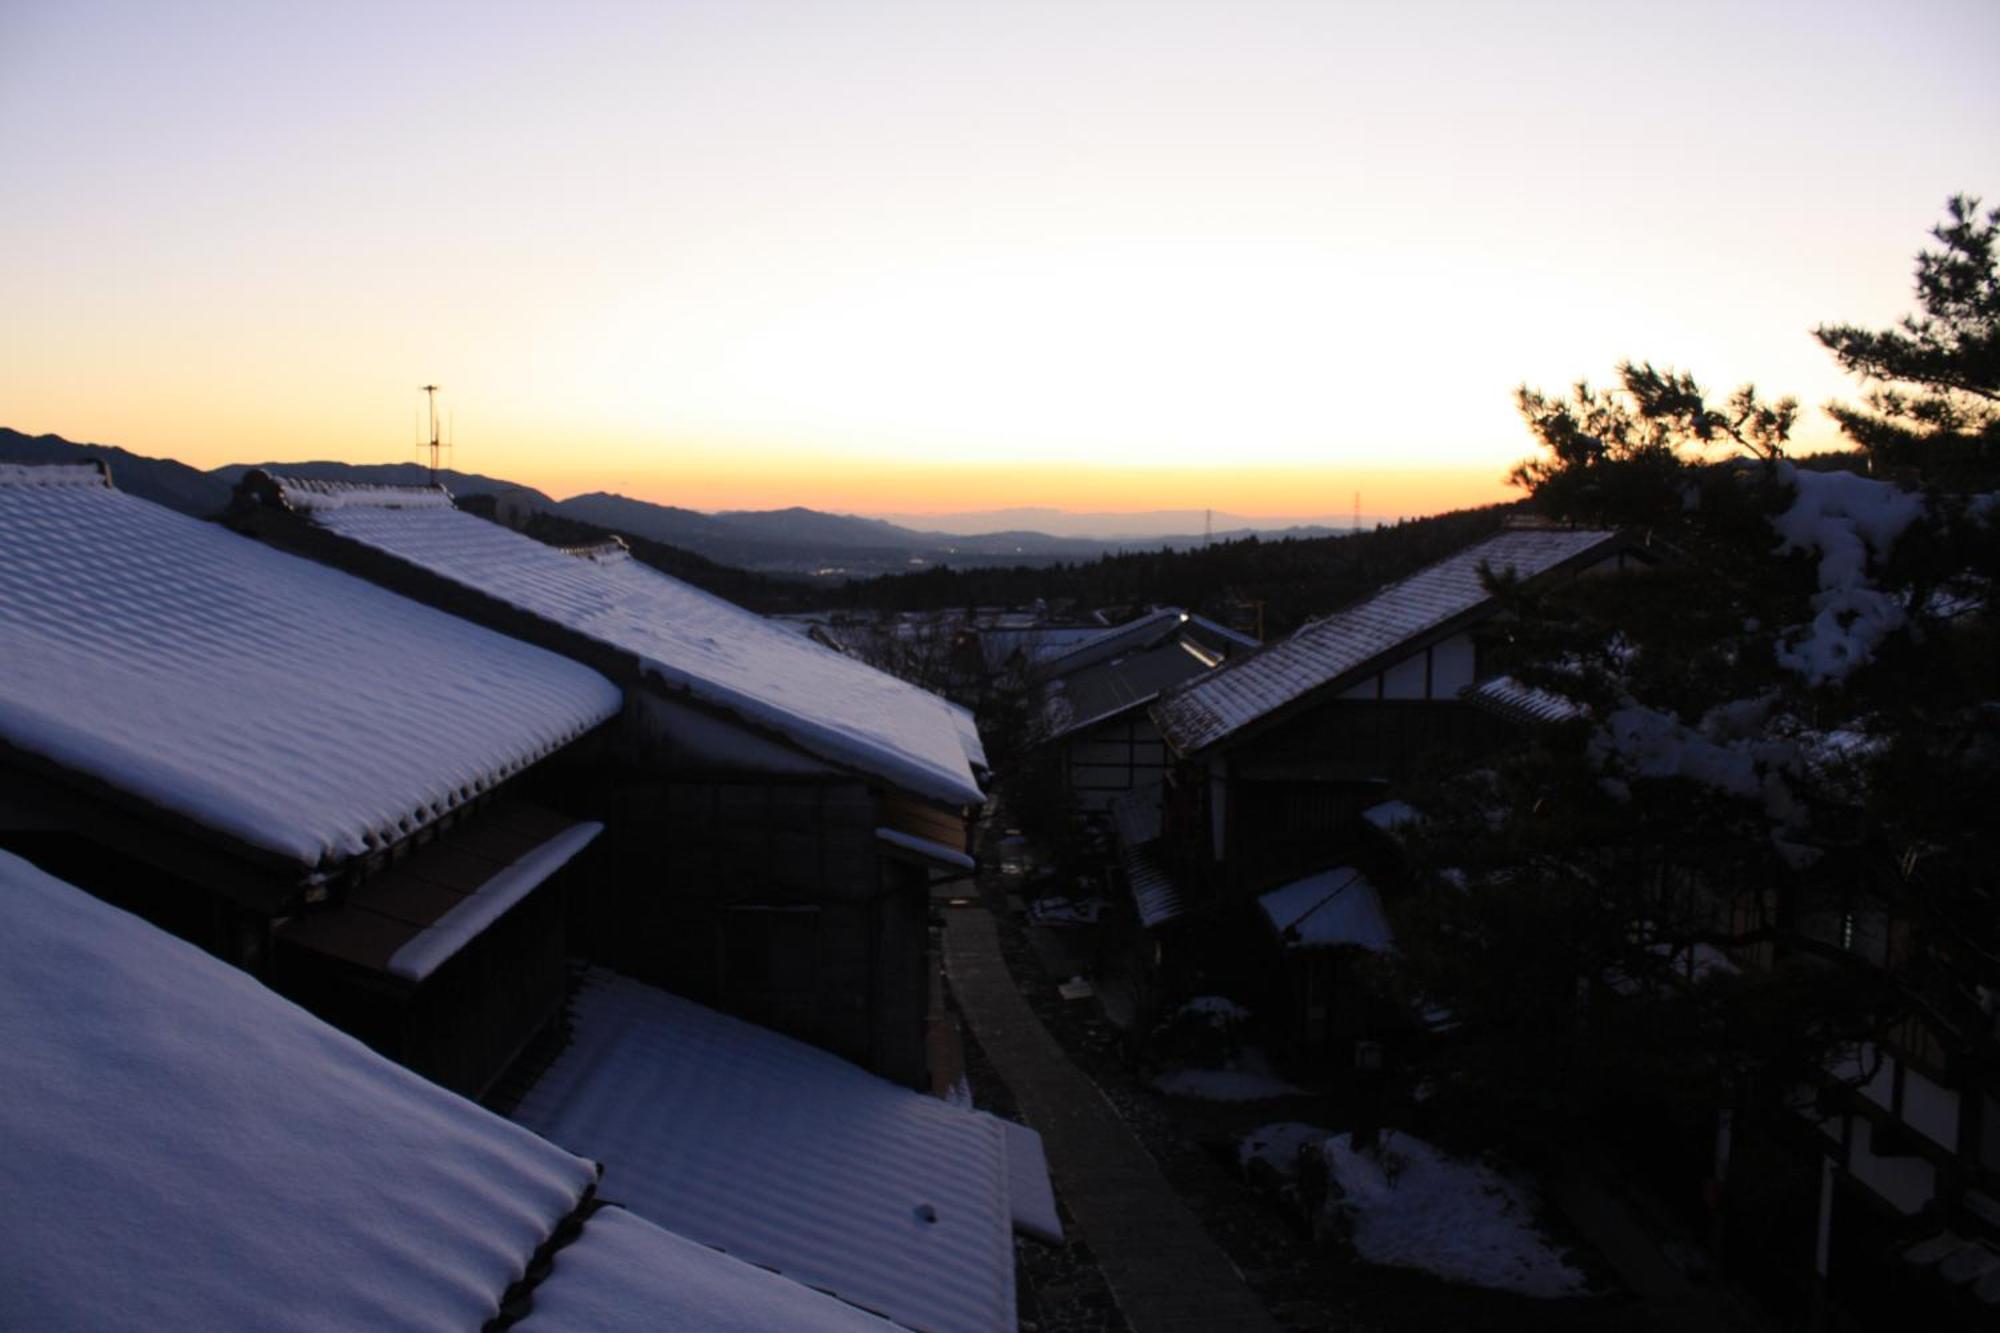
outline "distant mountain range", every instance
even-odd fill
[[[1012,508],[937,514],[883,514],[875,516],[891,524],[919,530],[962,535],[1026,531],[1045,535],[1115,541],[1150,540],[1192,533],[1241,534],[1251,532],[1308,532],[1319,535],[1348,531],[1352,520],[1329,517],[1279,517],[1254,519],[1220,511],[1181,509],[1132,512],[1081,512],[1049,507],[1018,507]],[[1365,524],[1372,527],[1377,520],[1369,517]]]
[[[806,508],[708,513],[594,492],[558,502],[542,492],[498,478],[441,469],[437,478],[458,496],[511,493],[528,508],[687,550],[719,563],[755,571],[817,577],[862,577],[940,566],[963,568],[1085,560],[1125,550],[1193,547],[1203,544],[1203,511],[1168,511],[1130,515],[1067,515],[1056,509],[986,511],[1004,529],[973,532],[918,529],[883,519],[826,513]],[[149,458],[112,446],[73,443],[53,435],[29,436],[0,427],[0,461],[61,463],[104,458],[119,488],[203,518],[222,512],[238,479],[257,466],[302,478],[399,485],[425,484],[429,470],[416,463],[352,464],[327,461],[228,465],[204,472],[172,460]],[[1217,514],[1216,540],[1250,535],[1249,521]],[[1107,539],[1078,533],[1077,527],[1129,523],[1133,535]],[[1340,530],[1329,526],[1301,526],[1259,535],[1309,537],[1334,535]],[[979,514],[931,516],[923,521],[959,529]],[[1067,532],[1054,534],[1025,525],[1029,520],[1060,520]],[[1190,528],[1179,533],[1163,530],[1167,520],[1193,518]]]

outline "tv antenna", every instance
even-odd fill
[[[429,413],[430,432],[429,445],[429,484],[434,487],[438,484],[439,459],[441,446],[435,396],[440,386],[433,384],[427,384],[420,389],[427,394]]]

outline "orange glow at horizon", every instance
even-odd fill
[[[1056,508],[1076,512],[1131,513],[1153,510],[1213,510],[1246,518],[1347,518],[1358,490],[1365,516],[1407,517],[1505,501],[1520,496],[1500,479],[1477,469],[1267,467],[1244,469],[1070,465],[1033,467],[973,463],[915,466],[905,463],[868,465],[847,461],[812,474],[794,470],[719,465],[686,469],[623,469],[603,475],[580,469],[551,494],[603,490],[660,503],[702,510],[761,509],[796,504],[824,511],[916,515],[1023,508]]]

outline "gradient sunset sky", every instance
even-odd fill
[[[1631,356],[1686,367],[1717,391],[1748,379],[1808,403],[1801,446],[1837,443],[1817,403],[1853,393],[1808,331],[1823,320],[1884,324],[1911,309],[1911,259],[1954,191],[2000,197],[2000,3],[1958,3],[966,4],[248,5],[0,2],[0,424],[214,466],[231,460],[410,460],[420,384],[437,381],[457,427],[456,465],[568,494],[599,488],[698,508],[786,506],[913,512],[1020,505],[1299,514],[1415,513],[1506,497],[1500,477],[1529,447],[1510,400],[1520,382],[1556,389]]]

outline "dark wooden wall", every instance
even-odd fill
[[[575,904],[574,936],[585,954],[643,980],[829,1049],[901,1082],[922,1083],[927,909],[920,869],[884,858],[875,831],[884,821],[878,796],[858,782],[766,781],[727,777],[682,780],[628,773],[608,790],[607,831],[592,852],[594,890]]]

